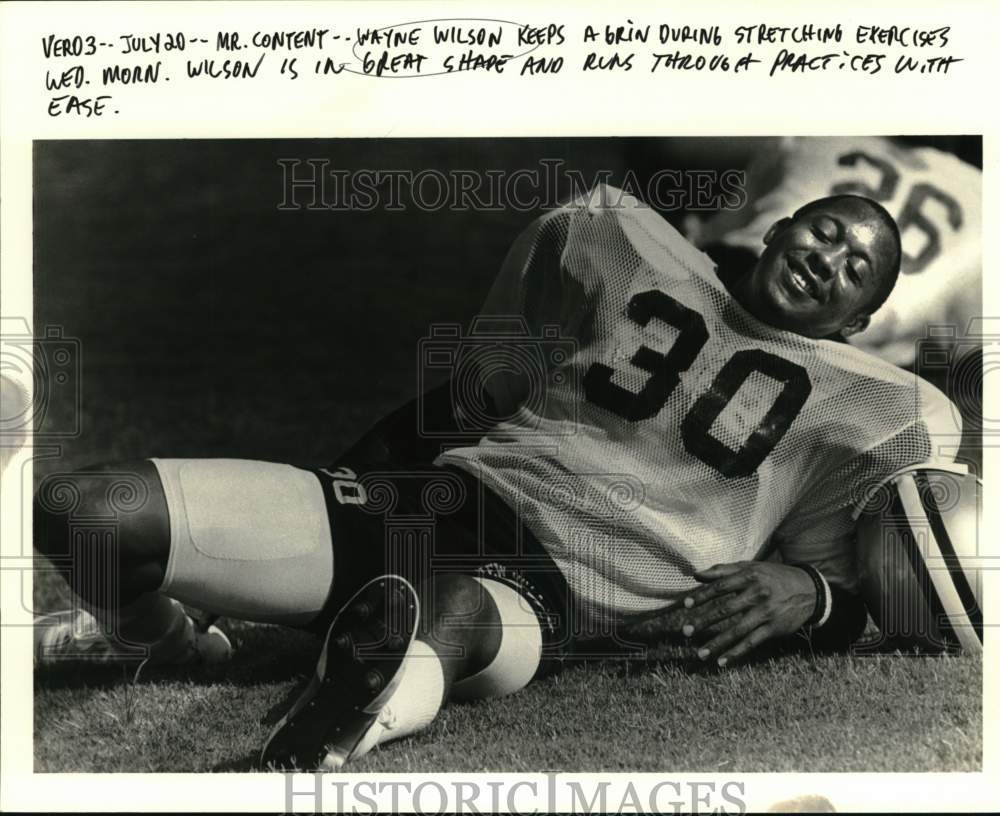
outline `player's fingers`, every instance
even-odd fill
[[[751,632],[742,640],[718,657],[717,663],[721,668],[730,665],[743,659],[771,637],[772,633],[770,626],[765,625],[757,628]]]
[[[749,611],[733,619],[734,623],[699,649],[697,654],[700,659],[705,660],[722,655],[765,622],[765,614],[758,608]]]
[[[657,624],[665,631],[675,633],[679,633],[687,617],[687,610],[685,609],[682,601],[677,601],[664,613],[657,618]]]
[[[695,579],[703,582],[712,581],[732,575],[736,574],[744,569],[746,562],[734,562],[736,563],[717,564],[707,569],[698,571],[694,575]]]
[[[694,634],[696,641],[704,645],[725,631],[730,627],[735,625],[735,621],[729,619],[719,622],[701,630]]]
[[[748,576],[742,572],[737,572],[713,581],[688,593],[683,599],[683,607],[689,610],[720,596],[730,593],[742,591],[746,586],[749,580]]]
[[[731,592],[715,598],[698,606],[688,609],[686,617],[681,623],[681,631],[685,636],[690,637],[700,633],[707,627],[729,619],[738,614],[754,607],[759,601],[759,597],[751,591],[745,590],[741,592]]]

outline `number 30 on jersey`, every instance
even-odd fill
[[[697,398],[681,423],[681,437],[686,450],[728,479],[751,476],[784,436],[808,399],[812,386],[806,370],[797,364],[760,349],[736,351],[717,374],[708,389]],[[611,382],[615,370],[601,363],[593,363],[585,375],[583,384],[587,400],[629,422],[648,420],[656,416],[667,403],[680,380],[680,375],[694,363],[709,337],[703,317],[660,290],[650,290],[635,295],[628,304],[627,313],[630,320],[643,327],[655,318],[677,329],[680,333],[671,348],[664,353],[641,344],[631,358],[631,364],[651,375],[640,392],[633,392]],[[756,371],[782,384],[782,389],[739,449],[733,450],[710,434],[710,428],[744,383]]]

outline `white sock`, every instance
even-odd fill
[[[475,674],[458,680],[453,685],[450,692],[450,699],[480,699],[502,696],[516,692],[528,684],[536,673],[541,661],[543,642],[541,626],[537,615],[522,595],[512,587],[491,579],[476,578],[493,600],[500,618],[501,626],[501,638],[498,651],[489,664]]]
[[[384,707],[378,718],[353,753],[354,757],[360,756],[377,744],[404,737],[421,730],[430,724],[439,712],[444,699],[444,676],[441,661],[430,645],[420,640],[415,640],[406,656],[399,685]]]

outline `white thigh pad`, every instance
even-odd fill
[[[333,582],[333,552],[324,496],[318,479],[312,473],[283,464],[237,459],[154,459],[166,496],[171,532],[170,555],[162,591],[171,597],[215,613],[259,622],[306,623],[322,609]]]

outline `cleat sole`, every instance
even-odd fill
[[[282,719],[276,724],[262,749],[259,762],[261,767],[335,770],[347,761],[397,687],[404,659],[417,631],[419,608],[414,588],[404,578],[393,576],[374,580],[360,589],[330,626],[314,673],[309,683]],[[360,621],[353,610],[365,603],[372,612]],[[342,654],[345,642],[354,649],[353,660],[346,660]],[[387,630],[386,622],[395,630]]]

